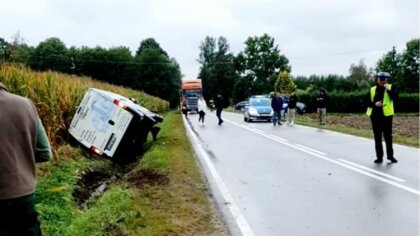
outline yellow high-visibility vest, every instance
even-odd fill
[[[387,92],[385,90],[384,94],[383,103],[382,107],[383,107],[384,116],[389,116],[394,115],[394,109],[393,102]],[[372,88],[371,86],[370,92],[371,102],[374,102],[374,98],[376,91],[377,86],[373,86]],[[369,116],[372,114],[372,107],[368,107],[366,114]],[[392,85],[390,83],[389,85],[389,89],[391,89]]]

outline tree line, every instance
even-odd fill
[[[3,49],[3,62],[12,62],[25,64],[34,70],[41,71],[51,70],[81,76],[89,76],[97,80],[117,85],[120,85],[142,91],[152,95],[169,101],[172,107],[178,106],[179,98],[179,92],[181,81],[181,70],[179,65],[176,60],[168,55],[153,38],[142,40],[134,56],[128,47],[121,46],[107,49],[99,46],[92,48],[84,46],[79,48],[73,47],[67,48],[63,42],[58,38],[54,37],[41,42],[35,47],[28,46],[18,35],[11,43],[5,41],[4,39],[0,38],[0,49]]]
[[[298,76],[294,77],[290,75],[292,69],[286,56],[281,54],[279,47],[269,35],[265,34],[261,36],[249,37],[245,42],[245,50],[235,55],[230,51],[228,41],[223,37],[216,38],[207,36],[201,43],[200,48],[199,63],[201,64],[199,76],[203,81],[204,92],[205,96],[210,97],[217,93],[221,93],[235,102],[241,101],[254,94],[267,94],[272,91],[276,91],[285,94],[297,89],[300,93],[316,93],[320,88],[330,92],[345,93],[351,91],[367,91],[375,82],[374,76],[377,71],[389,71],[392,76],[391,82],[397,86],[402,93],[419,93],[420,56],[419,49],[420,39],[414,39],[407,42],[406,47],[402,53],[397,53],[394,48],[378,59],[375,68],[368,68],[362,59],[356,64],[350,64],[349,75],[347,76],[333,74],[325,75]]]
[[[322,88],[329,92],[342,92],[366,90],[375,83],[374,74],[378,71],[389,71],[392,76],[391,82],[398,86],[400,92],[419,93],[419,65],[420,61],[419,48],[420,39],[413,39],[407,42],[403,53],[397,53],[394,47],[380,58],[374,68],[367,68],[363,60],[350,65],[348,76],[329,74],[331,75],[291,76],[292,67],[286,56],[282,54],[273,37],[265,34],[261,36],[248,37],[244,43],[244,50],[235,55],[230,49],[227,39],[222,36],[216,38],[208,36],[200,43],[198,59],[200,66],[197,78],[202,79],[205,99],[212,99],[218,92],[233,102],[242,101],[255,94],[267,94],[272,91],[287,93],[295,89],[306,93],[310,93]],[[25,64],[32,69],[40,71],[51,70],[77,75],[91,76],[95,79],[140,90],[169,101],[172,107],[176,107],[179,102],[179,95],[180,83],[182,76],[180,67],[175,58],[171,58],[155,39],[149,38],[140,42],[137,50],[133,55],[128,47],[121,46],[107,49],[99,46],[92,48],[84,46],[67,48],[59,38],[49,38],[33,47],[27,45],[20,35],[16,35],[10,43],[0,37],[0,46],[3,62],[12,62]]]

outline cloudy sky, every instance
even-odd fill
[[[244,41],[251,36],[260,36],[266,33],[274,38],[281,51],[289,60],[292,67],[292,75],[331,74],[347,75],[351,64],[357,64],[362,58],[368,67],[374,67],[377,60],[394,46],[401,52],[408,40],[419,37],[419,0],[288,0],[132,0],[0,0],[0,36],[8,41],[19,32],[29,45],[35,46],[49,37],[59,37],[68,47],[73,46],[103,47],[126,46],[134,53],[143,39],[153,37],[169,55],[178,61],[185,78],[196,78],[199,68],[198,60],[200,42],[207,36],[227,38],[231,51],[235,54],[244,50]]]

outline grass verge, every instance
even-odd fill
[[[37,190],[38,202],[37,207],[40,212],[42,225],[45,235],[209,235],[227,235],[221,220],[217,214],[207,191],[207,186],[191,148],[179,112],[168,112],[162,124],[158,139],[144,155],[140,161],[131,165],[126,173],[122,173],[97,200],[88,204],[86,208],[79,206],[74,198],[73,193],[82,173],[89,169],[113,169],[118,170],[111,162],[104,160],[89,160],[81,156],[80,152],[70,147],[57,150],[57,158],[52,162],[38,168],[41,175]],[[70,159],[63,159],[62,156],[74,156]]]
[[[369,138],[373,139],[373,135],[369,118],[362,114],[339,114],[334,113],[330,114],[327,114],[327,124],[322,126],[318,123],[315,114],[296,115],[296,123],[302,125],[319,128],[335,131],[352,135]],[[396,143],[419,148],[420,147],[418,129],[419,123],[419,118],[418,114],[398,114],[394,116],[393,141]],[[402,130],[418,130],[415,133],[408,134]],[[403,118],[409,118],[410,122],[405,121],[401,122],[398,120]],[[343,116],[349,116],[354,119],[344,119]]]

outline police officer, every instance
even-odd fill
[[[382,133],[385,139],[387,158],[391,163],[398,163],[394,156],[392,140],[392,121],[394,113],[394,101],[399,97],[395,86],[387,83],[391,75],[387,72],[380,72],[376,74],[377,82],[376,86],[371,87],[366,100],[367,110],[366,114],[370,117],[374,135],[376,155],[376,160],[373,162],[378,164],[383,162],[383,157],[384,153],[382,143]]]

